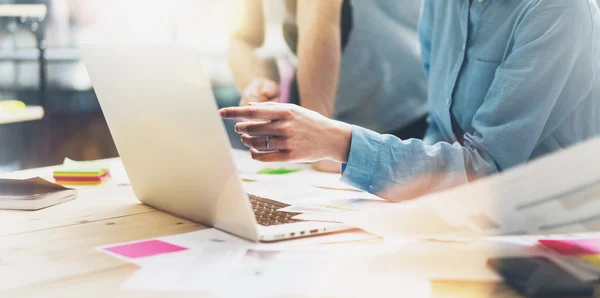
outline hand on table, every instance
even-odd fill
[[[253,159],[269,162],[311,162],[325,159],[329,159],[341,162],[347,162],[352,132],[351,125],[329,119],[316,112],[292,104],[272,103],[252,103],[248,106],[224,108],[218,111],[223,118],[231,118],[244,119],[236,124],[235,129],[241,136],[242,142],[249,147]],[[255,120],[262,120],[260,123]]]
[[[248,106],[252,102],[280,102],[280,91],[279,87],[277,83],[273,81],[268,79],[260,78],[253,81],[247,86],[242,95],[239,106]]]

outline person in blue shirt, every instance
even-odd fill
[[[421,0],[403,0],[352,1],[348,0],[307,1],[290,0],[277,1],[285,6],[285,19],[281,28],[285,42],[293,53],[297,61],[293,77],[286,79],[286,72],[279,73],[277,59],[258,51],[267,41],[265,20],[272,9],[266,0],[241,0],[236,6],[238,14],[231,34],[228,59],[238,90],[243,91],[239,106],[245,106],[252,102],[290,102],[315,111],[327,117],[363,127],[382,133],[388,133],[403,138],[423,138],[427,127],[427,81],[420,63],[419,43],[417,31]],[[340,173],[340,163],[320,160],[312,165],[317,170]],[[388,67],[391,65],[402,65],[402,67]],[[398,82],[390,85],[384,82]]]
[[[239,122],[236,128],[255,159],[262,161],[300,161],[330,159],[342,162],[342,179],[368,192],[379,193],[393,185],[404,184],[426,175],[437,175],[436,188],[468,182],[483,176],[493,174],[594,137],[600,133],[600,11],[595,0],[425,0],[419,30],[424,69],[429,79],[429,127],[424,140],[412,139],[402,140],[389,135],[382,135],[366,129],[331,120],[296,106],[281,104],[257,104],[247,107],[228,108],[220,111],[222,117],[271,120],[267,122]]]

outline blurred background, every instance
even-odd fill
[[[0,100],[19,100],[30,106],[41,106],[44,110],[44,117],[36,121],[0,123],[0,172],[59,164],[67,157],[79,160],[88,160],[113,157],[118,155],[79,53],[77,45],[87,41],[96,40],[159,43],[183,43],[197,48],[205,58],[204,71],[210,76],[214,92],[220,106],[237,105],[239,98],[226,61],[229,31],[234,20],[234,10],[235,0],[63,0],[0,0]],[[285,12],[283,1],[277,0],[265,0],[267,40],[263,49],[268,54],[277,57],[282,67],[294,63],[294,59],[283,39],[281,28]],[[232,144],[236,147],[240,146],[237,136],[232,136]]]

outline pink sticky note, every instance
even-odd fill
[[[540,240],[539,242],[543,245],[551,249],[560,254],[567,255],[595,254],[600,254],[600,238],[593,238],[589,239],[583,239],[561,240]]]
[[[186,250],[188,249],[186,248],[168,243],[163,241],[157,240],[148,240],[139,242],[116,246],[105,248],[103,249],[109,252],[125,257],[134,259],[168,253],[176,252]]]

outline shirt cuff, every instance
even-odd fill
[[[341,172],[343,181],[353,186],[363,190],[371,192],[374,187],[372,183],[379,165],[379,157],[382,146],[381,135],[373,131],[356,126],[352,126],[352,136],[348,162],[347,164],[343,164]]]

